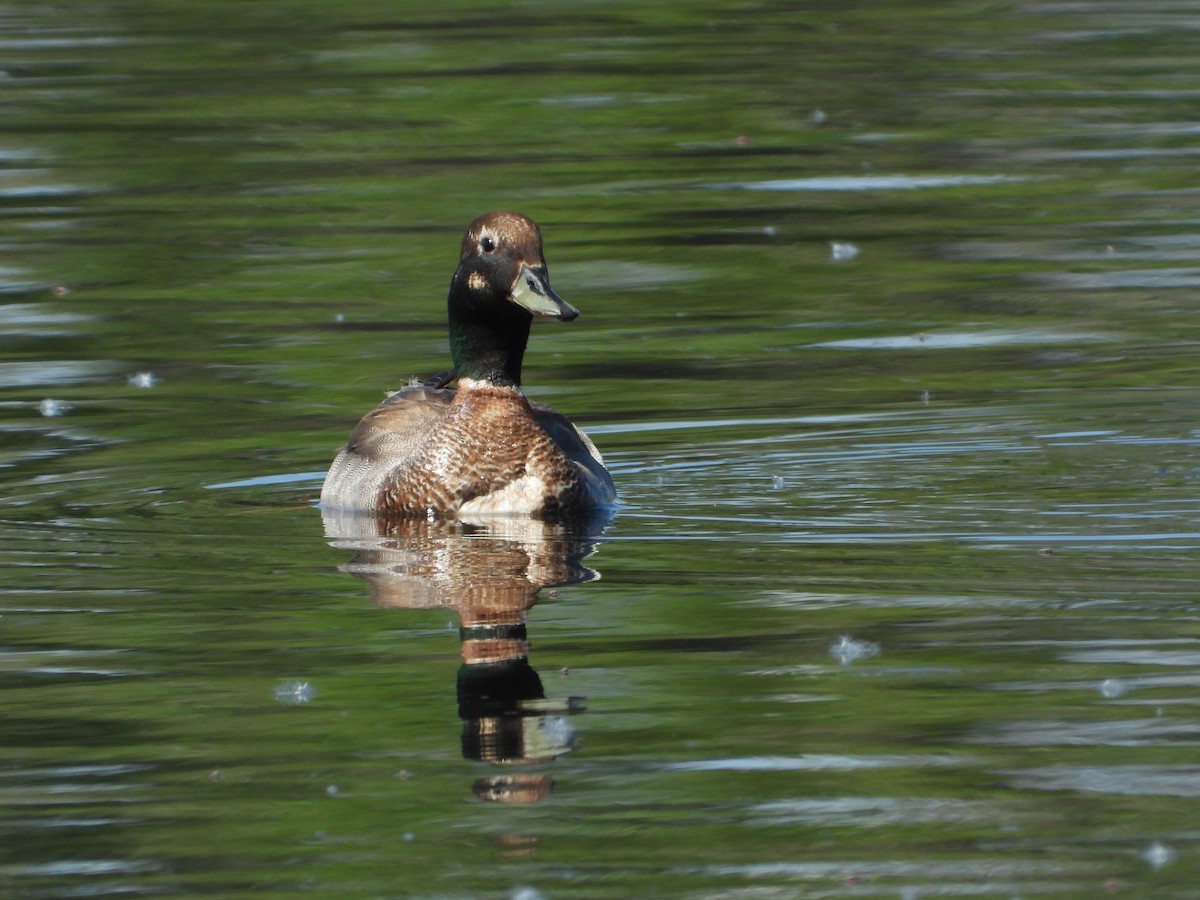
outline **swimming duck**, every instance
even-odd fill
[[[466,231],[448,295],[449,339],[455,373],[402,388],[361,419],[327,473],[321,496],[321,506],[364,511],[387,519],[454,517],[501,514],[556,518],[615,503],[614,484],[591,440],[564,416],[544,404],[528,401],[520,388],[522,361],[534,315],[572,321],[580,313],[552,290],[543,256],[540,230],[532,220],[515,212],[490,212],[475,219]],[[446,387],[457,374],[457,391]]]

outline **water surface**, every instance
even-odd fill
[[[1,891],[5,896],[826,897],[1193,895],[1198,866],[1198,457],[1194,5],[1183,3],[753,5],[233,3],[13,4],[0,8],[0,555]],[[604,451],[624,501],[613,520],[566,531],[531,523],[464,523],[374,531],[326,521],[314,506],[324,468],[358,416],[404,380],[445,369],[444,298],[463,226],[487,208],[519,208],[541,223],[554,286],[584,314],[572,325],[538,324],[526,362],[526,389],[580,421]]]

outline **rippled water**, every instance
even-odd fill
[[[0,895],[16,897],[130,895],[507,897],[1194,896],[1197,879],[1200,473],[1196,354],[1195,2],[774,5],[235,3],[0,6],[0,536],[0,809]],[[420,523],[382,533],[313,508],[324,468],[358,416],[404,379],[445,369],[444,296],[462,227],[480,211],[517,207],[541,222],[554,286],[584,314],[572,325],[538,325],[526,361],[526,389],[583,423],[606,455],[624,502],[613,519],[566,529],[525,522]]]

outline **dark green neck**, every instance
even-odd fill
[[[529,313],[505,299],[482,299],[467,292],[457,290],[457,282],[452,286],[449,301],[449,336],[451,353],[457,376],[507,386],[520,386],[523,356],[527,344],[532,317]]]

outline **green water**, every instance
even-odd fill
[[[1200,876],[1200,633],[1198,351],[1200,90],[1194,3],[445,3],[66,3],[0,5],[0,895],[19,898],[146,895],[565,898],[1193,896]],[[525,388],[583,424],[604,453],[624,501],[614,520],[582,534],[525,526],[413,529],[386,539],[330,533],[314,505],[324,468],[359,416],[405,379],[446,369],[444,298],[466,222],[489,208],[518,208],[541,223],[554,287],[583,313],[573,324],[538,324],[525,363]],[[527,629],[529,665],[478,666],[458,626],[487,620]],[[507,689],[525,698],[501,717],[490,704]]]

